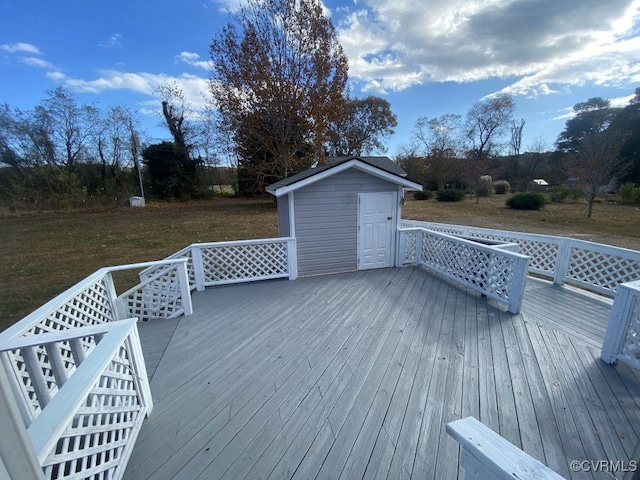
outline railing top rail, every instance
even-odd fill
[[[530,258],[526,255],[502,249],[496,249],[496,247],[491,245],[486,245],[470,240],[465,239],[458,236],[451,235],[444,233],[435,231],[422,227],[413,227],[409,228],[399,227],[398,231],[423,231],[428,233],[428,234],[444,238],[467,245],[474,248],[498,255],[521,259],[527,259]]]
[[[510,236],[508,237],[527,239],[536,238],[549,243],[571,242],[575,246],[581,246],[609,253],[623,254],[640,259],[640,251],[635,250],[623,247],[614,246],[575,238],[567,236],[563,236],[531,233],[518,232],[507,230],[500,230],[489,228],[440,223],[438,222],[427,222],[415,220],[402,219],[401,222],[421,224],[428,224],[440,226],[444,228],[449,227],[470,230],[492,232],[497,235]],[[415,228],[429,228],[425,226]]]
[[[126,270],[147,268],[155,266],[170,264],[185,263],[189,260],[185,257],[181,257],[179,258],[175,258],[167,259],[156,261],[143,262],[131,264],[122,265],[106,267],[106,269],[110,272],[122,271]]]
[[[230,241],[218,242],[196,243],[189,246],[192,247],[198,247],[202,248],[234,246],[251,245],[273,243],[285,243],[294,239],[293,237],[275,237],[273,238],[256,239],[244,240]]]
[[[165,264],[182,263],[188,260],[185,258],[174,259],[146,262],[124,265],[105,267],[101,268],[67,289],[4,331],[0,333],[0,343],[13,338],[21,337],[24,333],[28,331],[44,317],[59,308],[72,298],[102,279],[109,273],[119,271],[144,268]]]
[[[86,326],[60,331],[44,333],[37,335],[0,340],[0,352],[13,350],[36,346],[43,346],[49,344],[70,340],[93,336],[106,333],[123,325],[123,324],[139,320],[134,317],[133,318],[95,325]]]

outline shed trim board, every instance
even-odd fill
[[[397,212],[396,206],[398,202],[397,192],[360,192],[358,196],[358,210],[357,259],[358,270],[377,268],[386,268],[394,265],[395,240],[396,222],[394,217]]]
[[[409,190],[422,190],[422,186],[417,183],[400,176],[393,174],[379,168],[370,165],[356,158],[322,170],[315,174],[285,186],[273,188],[270,186],[266,188],[267,192],[279,197],[336,174],[351,168],[357,169],[384,180],[400,185]]]

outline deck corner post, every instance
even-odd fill
[[[287,254],[288,266],[289,280],[293,280],[297,279],[298,275],[297,250],[297,243],[295,237],[287,238]]]
[[[509,297],[508,309],[511,314],[519,314],[521,309],[525,288],[528,271],[529,257],[523,257],[517,259],[513,275],[513,281]]]
[[[191,256],[193,264],[193,269],[194,273],[196,290],[198,291],[202,291],[205,289],[204,280],[205,280],[204,273],[204,268],[201,247],[194,243],[191,247]]]
[[[627,284],[619,284],[611,311],[603,345],[601,352],[601,359],[606,363],[611,364],[615,363],[627,328],[627,322],[629,311],[633,299],[630,288]]]
[[[179,282],[180,295],[182,300],[182,304],[185,316],[191,315],[193,312],[193,308],[191,298],[191,291],[189,283],[189,278],[187,268],[187,259],[184,259],[184,261],[176,266]]]
[[[565,238],[560,240],[558,247],[558,251],[554,267],[554,277],[553,282],[557,285],[564,285],[564,278],[566,277],[571,259],[572,239]]]

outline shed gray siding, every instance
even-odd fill
[[[357,270],[357,228],[358,194],[370,192],[398,192],[398,185],[381,179],[355,169],[349,169],[295,191],[294,197],[295,225],[297,243],[298,271],[300,276],[304,276],[351,271]]]
[[[278,222],[279,230],[278,235],[281,237],[291,237],[289,217],[288,195],[283,195],[285,196],[277,197],[277,202]]]

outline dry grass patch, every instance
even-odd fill
[[[178,203],[151,203],[144,209],[124,208],[109,210],[40,213],[0,217],[0,259],[0,330],[5,328],[101,267],[161,259],[192,243],[258,238],[277,236],[277,214],[273,199],[248,200],[244,199],[221,198],[209,201]],[[130,284],[131,278],[123,277],[122,282]]]
[[[576,238],[640,250],[640,209],[635,206],[615,204],[600,202],[595,205],[593,218],[585,218],[586,203],[549,203],[543,209],[530,211],[510,209],[504,205],[509,195],[495,195],[481,199],[477,205],[474,199],[470,200],[468,196],[461,202],[414,201],[407,194],[407,202],[403,209],[403,216],[409,219],[447,223],[551,235],[568,236]]]

